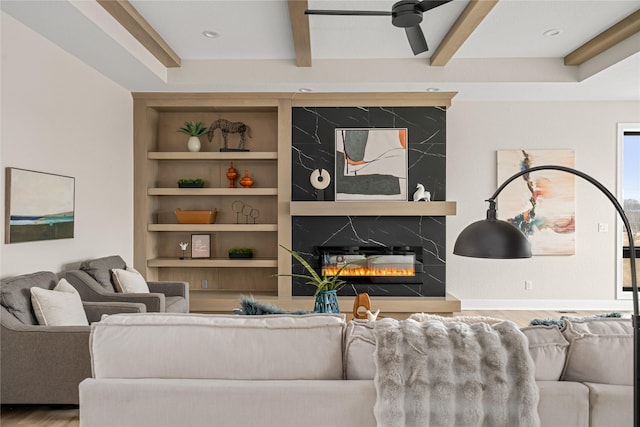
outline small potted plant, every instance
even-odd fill
[[[177,132],[183,133],[190,136],[187,145],[188,150],[192,152],[196,152],[200,151],[201,146],[199,137],[203,135],[209,131],[205,124],[201,121],[197,122],[191,121],[185,121],[184,126],[178,129]]]
[[[177,181],[179,189],[180,188],[200,188],[204,187],[204,180],[200,178],[196,178],[198,179],[180,179]]]
[[[227,251],[230,259],[252,258],[253,256],[253,249],[251,248],[231,248]]]

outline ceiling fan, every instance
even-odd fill
[[[397,27],[404,28],[410,45],[414,55],[428,51],[428,46],[423,33],[419,25],[423,19],[422,13],[449,2],[453,0],[401,0],[394,4],[391,11],[334,10],[306,10],[305,15],[322,15],[345,16],[391,16],[393,25]]]

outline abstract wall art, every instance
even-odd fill
[[[407,128],[402,128],[335,128],[335,148],[336,152],[335,161],[335,201],[351,201],[358,200],[381,201],[386,200],[407,201],[408,154],[407,145]]]
[[[513,224],[525,234],[531,243],[533,255],[575,255],[575,176],[566,172],[550,170],[543,170],[524,175],[510,183],[498,196],[498,214],[500,218]],[[514,174],[528,167],[547,165],[557,165],[574,168],[574,150],[560,150],[499,150],[497,154],[497,179],[499,185]]]
[[[6,168],[5,217],[5,243],[11,243],[72,238],[74,237],[74,201],[75,179],[71,177],[15,168]]]

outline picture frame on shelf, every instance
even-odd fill
[[[191,234],[191,258],[195,259],[210,258],[211,256],[211,234]]]

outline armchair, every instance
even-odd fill
[[[79,293],[83,301],[106,302],[137,302],[145,304],[147,312],[166,312],[189,313],[189,286],[187,282],[173,282],[169,281],[147,282],[150,293],[116,293],[111,276],[111,269],[126,269],[126,262],[119,256],[115,255],[82,262],[79,270],[71,270],[63,273],[65,278]]]
[[[90,326],[40,326],[31,307],[30,288],[36,286],[46,289],[53,289],[58,282],[58,278],[54,272],[38,272],[31,274],[0,280],[0,376],[1,380],[0,399],[2,404],[78,404],[79,400],[78,387],[79,383],[92,375],[89,350],[89,342]],[[89,322],[99,321],[103,314],[126,313],[138,313],[146,311],[144,304],[130,303],[105,303],[85,302],[83,305]]]

